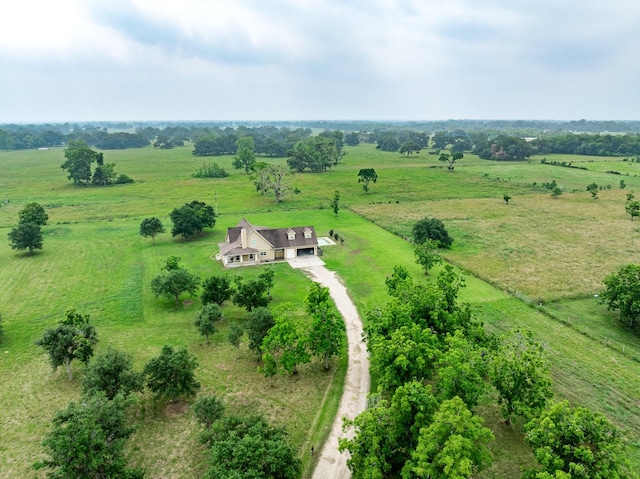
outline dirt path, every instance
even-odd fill
[[[347,294],[347,290],[335,273],[328,270],[325,266],[316,265],[301,268],[313,280],[328,288],[337,308],[344,318],[348,340],[348,351],[349,359],[343,394],[330,434],[320,454],[312,479],[343,479],[350,478],[351,474],[346,465],[348,453],[340,454],[338,450],[338,438],[345,436],[342,430],[342,417],[353,419],[366,408],[368,395],[370,387],[369,372],[369,359],[365,344],[362,340],[362,322],[353,303]]]

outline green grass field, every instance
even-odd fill
[[[109,345],[130,352],[139,368],[165,344],[186,345],[201,363],[197,371],[203,394],[214,391],[237,411],[258,411],[287,427],[310,472],[309,444],[317,444],[325,434],[341,390],[332,377],[343,377],[345,364],[325,375],[317,361],[303,368],[298,376],[278,378],[273,384],[258,373],[253,355],[243,344],[239,356],[226,342],[226,328],[231,320],[243,321],[244,313],[232,305],[225,306],[225,318],[209,347],[191,324],[200,304],[198,298],[179,307],[153,296],[148,285],[168,255],[178,255],[189,270],[204,278],[223,271],[211,258],[228,228],[245,216],[251,222],[275,227],[313,223],[320,236],[332,229],[345,238],[345,244],[325,248],[324,262],[342,276],[361,314],[386,302],[385,278],[396,264],[404,264],[419,278],[411,244],[403,240],[415,221],[429,215],[442,219],[455,242],[442,256],[469,273],[462,296],[492,331],[499,332],[524,325],[546,344],[552,359],[555,396],[602,411],[624,430],[630,444],[629,455],[640,468],[640,417],[637,413],[640,394],[640,341],[616,325],[616,315],[593,301],[605,275],[625,264],[640,261],[640,225],[624,212],[627,192],[640,191],[639,165],[612,159],[548,156],[547,160],[572,161],[588,171],[540,164],[538,157],[523,163],[489,162],[466,154],[451,174],[430,154],[404,158],[363,145],[347,149],[343,161],[326,174],[295,174],[290,183],[301,191],[277,206],[270,197],[259,195],[245,173],[231,168],[232,157],[194,158],[189,147],[158,151],[152,148],[105,152],[105,161],[116,163],[116,171],[133,177],[137,183],[103,188],[73,188],[61,168],[63,150],[0,152],[0,202],[0,234],[6,241],[0,252],[0,312],[4,321],[5,340],[0,347],[0,477],[43,477],[29,468],[44,453],[39,444],[55,411],[79,397],[82,366],[74,363],[75,381],[69,384],[63,371],[52,373],[43,352],[32,343],[72,305],[90,314],[100,337],[99,350]],[[198,429],[184,402],[159,409],[145,395],[134,414],[138,429],[131,442],[132,461],[147,468],[148,477],[198,477],[205,469],[203,451],[197,440]],[[169,211],[193,199],[215,204],[220,215],[215,228],[193,241],[174,240],[167,234],[159,236],[154,243],[137,235],[141,219],[157,215],[170,230]],[[518,477],[519,466],[531,464],[531,455],[517,430],[506,428],[489,401],[479,409],[498,439],[493,445],[494,465],[481,475],[486,478]],[[31,257],[11,251],[5,238],[25,202],[45,204],[50,220],[44,231],[44,249]],[[309,281],[299,272],[278,264],[273,295],[277,303],[290,302],[300,307]],[[190,176],[205,161],[222,165],[232,175],[223,179],[195,179]],[[374,167],[380,179],[365,194],[356,179],[359,168]],[[584,188],[592,182],[613,186],[594,201]],[[554,180],[567,191],[555,200],[539,184]],[[510,294],[514,291],[546,303],[540,312]],[[336,218],[328,205],[334,191],[339,189],[341,210]],[[256,275],[257,269],[251,268],[229,274]],[[508,206],[501,198],[506,192],[513,197]],[[619,189],[619,179],[625,179],[626,190]]]

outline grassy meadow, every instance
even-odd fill
[[[239,354],[226,343],[227,326],[232,320],[244,321],[244,311],[225,304],[225,317],[208,347],[192,325],[200,300],[186,296],[183,306],[153,296],[148,285],[168,255],[178,255],[187,268],[204,279],[223,270],[212,258],[227,229],[245,216],[252,223],[277,227],[312,224],[321,236],[332,229],[345,238],[345,244],[324,248],[324,261],[343,278],[361,314],[386,302],[384,280],[396,264],[405,264],[417,277],[421,274],[406,237],[415,221],[429,215],[441,219],[456,242],[442,255],[468,275],[462,297],[491,330],[499,333],[516,326],[528,327],[547,347],[552,360],[555,396],[602,411],[626,432],[631,460],[640,468],[640,341],[616,325],[617,316],[593,300],[605,275],[626,264],[640,261],[640,222],[631,220],[624,210],[627,192],[640,192],[640,165],[620,159],[547,155],[548,161],[571,161],[587,170],[540,164],[540,157],[521,163],[484,161],[467,154],[450,173],[435,157],[424,152],[407,158],[376,150],[371,144],[350,148],[340,164],[323,174],[302,173],[291,177],[291,185],[299,190],[277,206],[271,197],[259,195],[245,173],[231,168],[232,157],[195,158],[188,147],[167,150],[141,149],[104,152],[106,160],[137,183],[102,188],[72,186],[61,168],[63,150],[0,152],[0,235],[6,243],[0,250],[0,305],[5,335],[0,351],[0,477],[45,477],[29,468],[44,453],[39,443],[56,411],[79,397],[83,367],[74,363],[75,381],[69,382],[63,369],[53,373],[42,350],[32,345],[45,328],[54,324],[70,305],[90,314],[100,336],[98,351],[110,345],[131,353],[138,368],[160,352],[162,345],[187,346],[200,362],[196,374],[203,387],[200,394],[215,392],[235,411],[257,411],[286,426],[305,463],[306,475],[311,469],[308,447],[319,444],[329,425],[339,397],[344,361],[325,374],[317,360],[302,368],[300,375],[267,380],[258,373],[254,356],[243,343]],[[160,407],[145,395],[133,413],[138,429],[130,443],[133,463],[146,467],[148,478],[198,478],[207,467],[197,437],[199,429],[184,402]],[[195,199],[215,205],[220,215],[214,228],[195,240],[185,241],[161,234],[154,243],[137,235],[141,219],[157,215],[170,231],[169,211]],[[480,476],[484,478],[518,477],[519,466],[532,464],[532,457],[516,427],[506,428],[491,401],[479,408],[498,440],[493,445],[494,464]],[[6,236],[26,202],[45,204],[50,221],[44,228],[44,249],[31,257],[10,250]],[[276,267],[274,303],[291,302],[303,322],[302,301],[309,283],[303,274],[282,263]],[[195,179],[190,175],[203,163],[216,162],[231,174],[224,179]],[[358,170],[375,167],[379,178],[366,194],[357,182]],[[555,200],[540,184],[555,180],[565,193]],[[341,210],[336,218],[328,206],[335,190],[339,190]],[[593,182],[606,187],[595,201],[584,189]],[[259,269],[248,268],[228,274],[253,277]],[[530,298],[544,305],[533,307],[518,298]],[[512,197],[507,206],[502,198],[505,193]]]

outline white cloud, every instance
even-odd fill
[[[466,0],[305,0],[214,0],[22,0],[5,6],[0,21],[0,121],[78,118],[88,119],[119,118],[243,119],[260,118],[413,118],[635,118],[638,112],[640,68],[635,59],[640,46],[636,33],[640,4],[619,0],[606,2],[584,1]]]

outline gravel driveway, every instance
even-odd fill
[[[330,434],[320,453],[319,459],[313,475],[313,479],[335,479],[350,478],[351,474],[346,465],[348,453],[340,454],[338,450],[338,438],[346,435],[342,430],[342,417],[353,419],[367,407],[367,397],[370,388],[369,367],[369,359],[365,344],[362,339],[362,323],[355,306],[348,295],[347,290],[335,272],[330,271],[323,265],[315,264],[298,267],[303,271],[314,281],[329,288],[330,294],[344,319],[348,341],[348,351],[349,359],[343,394]]]

